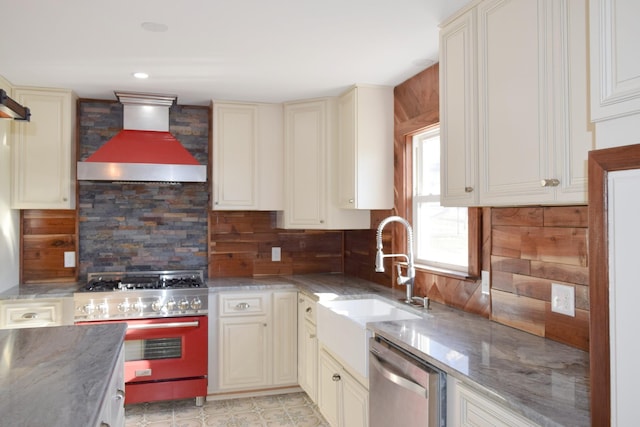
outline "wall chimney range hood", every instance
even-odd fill
[[[206,166],[200,164],[169,131],[169,109],[175,102],[178,97],[165,95],[128,92],[115,92],[118,99],[123,105],[123,130],[103,145],[85,160],[77,162],[77,179],[85,180],[139,182],[206,182]]]
[[[5,90],[0,89],[0,118],[8,118],[16,120],[29,121],[31,114],[29,108],[23,106],[18,103],[8,96]]]

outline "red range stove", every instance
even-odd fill
[[[89,273],[87,284],[74,294],[76,324],[119,322],[128,323],[124,344],[125,358],[125,404],[165,400],[195,398],[197,406],[203,405],[207,393],[208,315],[208,290],[201,271],[193,270],[177,271],[157,271],[105,273]]]

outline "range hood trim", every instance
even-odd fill
[[[206,166],[198,165],[160,164],[136,163],[92,162],[77,162],[77,176],[79,180],[110,181],[153,182],[205,182],[207,175]]]
[[[31,115],[29,108],[23,106],[8,96],[6,91],[0,88],[0,117],[4,118],[8,118],[21,121],[25,121],[29,122]]]

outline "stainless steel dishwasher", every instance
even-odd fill
[[[415,426],[444,427],[446,423],[446,374],[424,361],[379,336],[375,336],[369,340],[369,380],[370,404],[369,415],[371,427],[389,427],[394,426],[411,427]]]

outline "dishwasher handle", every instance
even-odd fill
[[[411,391],[423,397],[428,398],[429,394],[428,389],[398,374],[393,372],[383,365],[388,365],[376,352],[372,351],[370,353],[370,362],[375,369],[386,379],[401,387]]]

